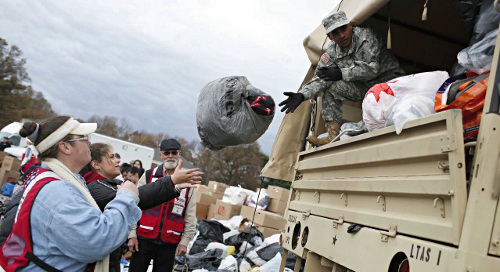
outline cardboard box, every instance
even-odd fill
[[[276,213],[283,215],[285,212],[287,205],[287,201],[282,201],[275,199],[271,199],[269,204],[267,208],[267,210],[271,212]]]
[[[209,207],[209,209],[207,215],[207,219],[214,219],[216,210],[216,206],[218,205],[214,204],[211,204]]]
[[[207,215],[210,207],[210,204],[196,203],[196,216],[199,222],[203,220],[207,219]]]
[[[223,198],[223,194],[215,193],[212,192],[212,196],[217,200],[222,200]]]
[[[208,188],[215,194],[224,194],[225,189],[229,187],[229,185],[226,185],[226,184],[214,181],[209,181]]]
[[[205,185],[199,185],[198,187],[197,185],[196,192],[199,193],[206,193],[210,194],[213,192]]]
[[[288,201],[290,190],[281,187],[273,186],[268,186],[267,191],[268,194],[271,199],[274,199],[282,201]]]
[[[213,196],[207,193],[201,192],[196,192],[196,203],[200,203],[204,204],[208,206],[211,204],[215,204],[216,202],[216,198]]]
[[[275,229],[261,226],[257,226],[257,229],[263,234],[264,238],[266,238],[275,234],[279,234],[283,231],[281,230]]]
[[[0,188],[2,187],[4,183],[9,182],[15,182],[19,181],[20,177],[20,173],[16,171],[9,171],[5,169],[1,168],[0,171]]]
[[[2,163],[2,167],[1,168],[6,170],[9,171],[14,171],[18,172],[20,168],[21,161],[16,158],[9,156],[5,156]]]
[[[241,210],[242,205],[235,205],[221,201],[222,200],[217,200],[215,209],[216,209],[214,218],[217,219],[222,220],[226,220],[231,218],[236,215],[239,215]]]
[[[197,194],[201,194],[202,193],[207,194],[213,196],[217,201],[217,199],[221,199],[221,201],[223,197],[223,193],[215,192],[211,190],[212,189],[207,186],[203,185],[199,185],[196,189]],[[214,203],[215,205],[215,200]]]
[[[285,221],[282,215],[266,211],[261,210],[257,210],[254,218],[253,223],[260,226],[272,228],[277,229],[283,229],[285,225]]]
[[[241,207],[240,215],[244,217],[245,218],[249,218],[247,219],[252,220],[254,212],[255,207],[252,207],[244,205],[244,206]]]
[[[7,156],[9,156],[9,154],[5,152],[1,151],[0,152],[0,165],[3,163],[3,159]]]

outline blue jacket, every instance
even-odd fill
[[[141,211],[137,206],[139,199],[137,195],[126,189],[118,190],[115,198],[107,204],[103,212],[98,208],[92,207],[81,192],[70,183],[56,180],[51,182],[42,188],[35,200],[31,214],[31,225],[34,255],[53,267],[63,271],[85,271],[88,264],[104,259],[108,255],[126,241],[130,228],[141,218]],[[44,271],[31,262],[23,271]],[[85,182],[81,176],[77,175],[84,185]]]

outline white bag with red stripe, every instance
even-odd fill
[[[432,98],[440,86],[449,76],[446,71],[433,71],[405,76],[394,79],[388,82],[374,85],[366,94],[362,104],[363,114],[363,120],[369,132],[394,124],[396,127],[398,135],[407,121],[435,113],[434,109],[434,101]],[[429,97],[429,99],[422,99],[425,97]],[[401,102],[403,104],[398,106]]]

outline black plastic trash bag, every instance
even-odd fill
[[[241,144],[249,144],[254,142],[266,131],[274,116],[275,105],[273,99],[268,95],[251,85],[247,78],[242,76],[232,76],[215,80],[209,83],[202,89],[198,99],[196,118],[197,118],[197,128],[203,145],[212,150],[218,150],[228,146],[233,146]]]
[[[173,271],[177,272],[181,272],[192,271],[198,269],[205,269],[211,271],[216,271],[220,265],[222,260],[221,255],[223,251],[220,249],[211,249],[213,250],[204,251],[196,254],[180,256],[175,256],[175,262]]]
[[[264,261],[268,261],[275,257],[277,253],[283,254],[283,248],[278,244],[280,243],[274,243],[257,251],[257,255]],[[292,252],[290,251],[289,250],[285,266],[293,270],[295,266],[296,259],[296,255]]]
[[[205,248],[212,242],[218,242],[223,243],[223,233],[227,232],[230,230],[220,223],[214,220],[202,220],[199,225],[199,234],[193,245],[190,250],[189,254],[194,254],[204,252]]]
[[[278,244],[280,243],[274,243],[257,251],[257,255],[262,259],[266,261],[268,261],[275,257],[277,253],[283,254],[283,248]]]
[[[263,238],[263,234],[258,230],[253,228],[249,230],[247,230],[236,235],[232,236],[228,238],[224,241],[224,244],[228,246],[234,246],[238,249],[242,244],[245,241],[251,244],[254,244],[253,240],[256,236],[261,238],[262,240]]]

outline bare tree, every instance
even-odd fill
[[[261,155],[259,143],[254,143],[252,144],[229,147],[216,151],[212,151],[208,149],[204,149],[200,151],[196,160],[196,165],[202,169],[205,172],[204,179],[209,180],[214,180],[225,183],[232,186],[236,186],[240,185],[245,188],[252,189],[252,190],[259,187],[260,183],[259,175],[264,162],[264,157]]]

